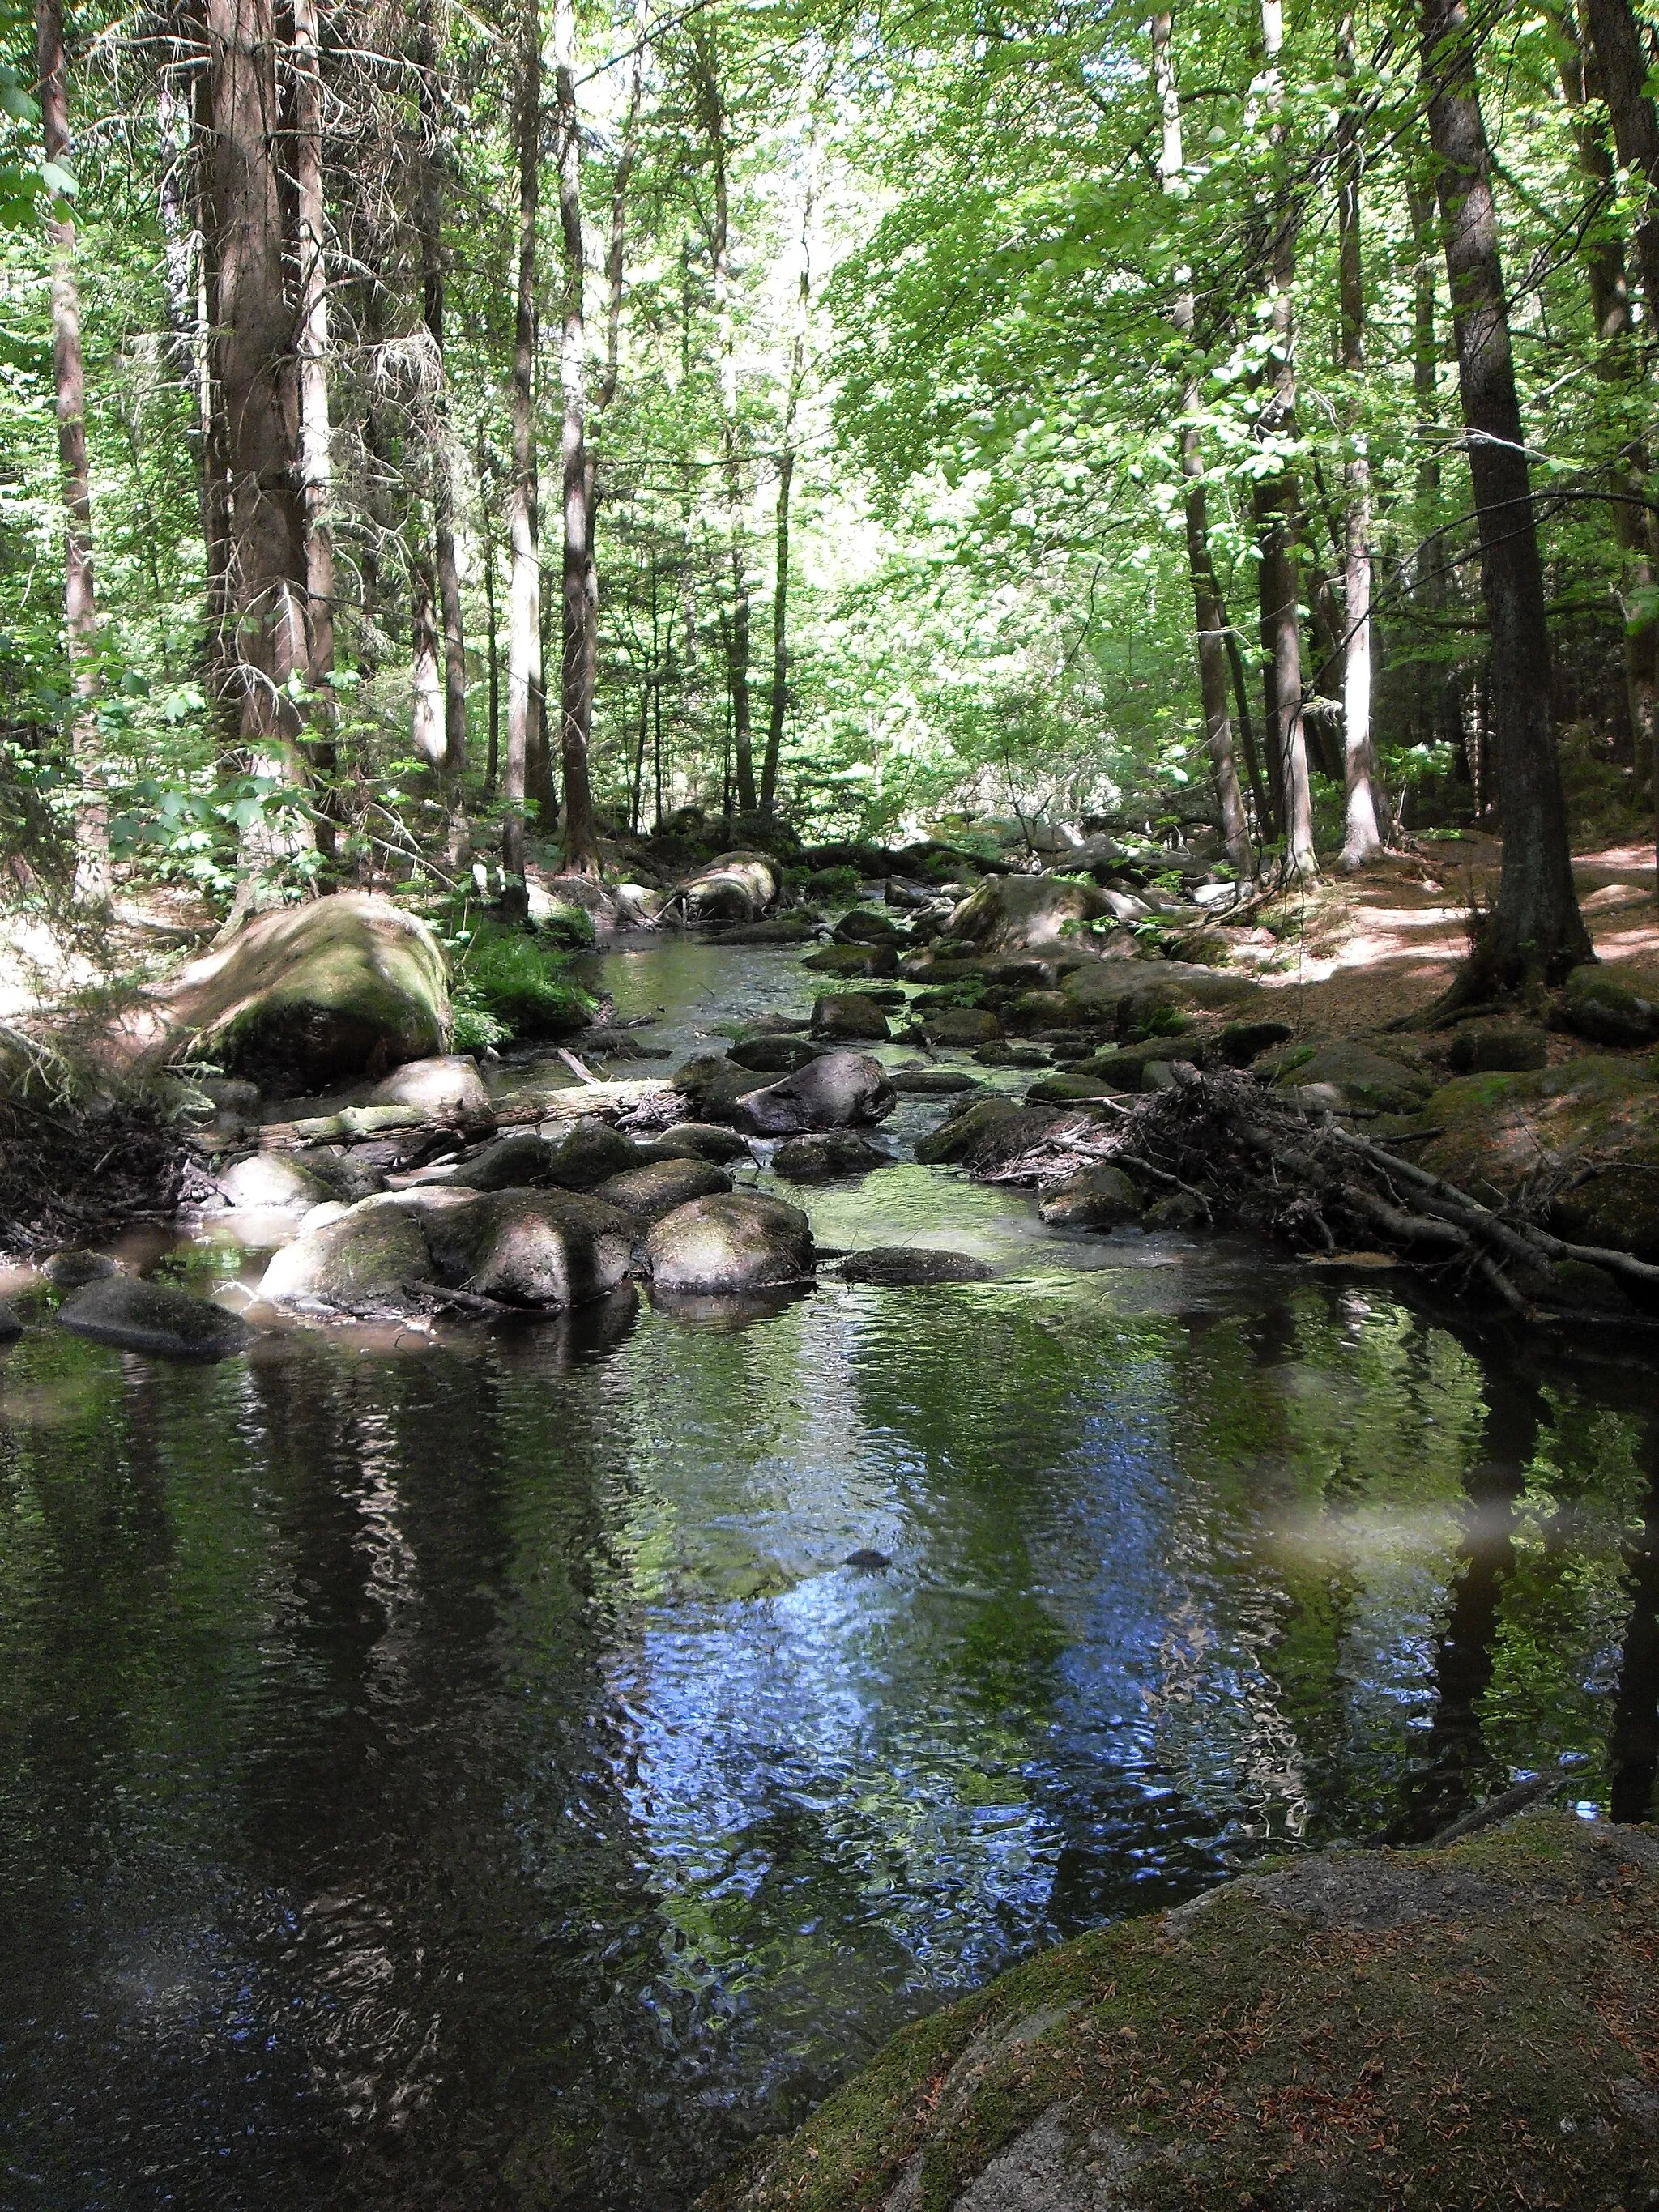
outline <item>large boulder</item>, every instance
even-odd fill
[[[636,1165],[599,1185],[595,1196],[638,1221],[651,1222],[696,1199],[732,1190],[732,1178],[724,1170],[707,1161],[695,1158],[683,1158]]]
[[[1037,1208],[1043,1221],[1054,1227],[1089,1230],[1108,1229],[1139,1220],[1143,1208],[1140,1194],[1124,1170],[1108,1163],[1086,1167],[1043,1190]]]
[[[845,914],[836,926],[832,935],[836,942],[846,945],[896,945],[908,942],[908,932],[888,914],[875,908],[856,908]]]
[[[820,1181],[894,1164],[894,1155],[852,1131],[839,1130],[805,1134],[779,1143],[771,1160],[774,1171],[784,1179],[797,1182]]]
[[[753,1156],[746,1141],[730,1129],[715,1125],[683,1121],[660,1132],[652,1141],[639,1147],[642,1158],[672,1157],[702,1159],[723,1166],[736,1161],[751,1162]]]
[[[1009,875],[990,878],[953,910],[948,927],[952,939],[965,940],[984,952],[1022,953],[1073,945],[1080,935],[1086,942],[1088,924],[1111,913],[1105,896],[1093,886],[1048,877]]]
[[[697,922],[715,921],[754,921],[776,900],[781,885],[780,865],[768,854],[740,850],[720,854],[678,886],[667,903],[678,903],[688,921]]]
[[[811,1036],[821,1040],[888,1042],[890,1033],[886,1015],[872,998],[863,993],[823,994],[815,1001],[811,1024]]]
[[[591,1190],[641,1162],[638,1142],[594,1116],[578,1119],[550,1149],[545,1180],[570,1190]]]
[[[1073,969],[1065,978],[1062,989],[1077,1005],[1080,1019],[1114,1024],[1125,1036],[1143,1036],[1193,1013],[1227,1012],[1236,1017],[1266,1018],[1275,1012],[1271,994],[1247,978],[1193,963],[1171,961],[1101,960]]]
[[[897,951],[892,945],[866,945],[833,944],[804,957],[801,965],[811,971],[847,978],[876,979],[890,978],[900,973]]]
[[[431,1282],[435,1272],[417,1208],[401,1195],[374,1195],[340,1212],[327,1207],[326,1217],[302,1225],[301,1236],[270,1258],[259,1286],[260,1296],[275,1304],[314,1304],[348,1313],[393,1310],[406,1303],[410,1287]],[[444,1192],[452,1207],[467,1211],[471,1196]],[[422,1194],[434,1207],[441,1202],[434,1193]]]
[[[1595,1042],[1617,1048],[1637,1048],[1659,1040],[1659,976],[1640,968],[1613,963],[1580,966],[1571,973],[1562,993],[1562,1012],[1568,1027]]]
[[[185,1358],[220,1358],[241,1352],[254,1339],[255,1332],[237,1315],[171,1285],[116,1274],[82,1285],[64,1300],[55,1316],[60,1326],[73,1333],[124,1351]]]
[[[923,1035],[930,1047],[969,1049],[988,1044],[1002,1036],[1002,1027],[995,1014],[986,1008],[939,1007],[927,1012],[921,1024]]]
[[[981,1087],[975,1078],[958,1068],[916,1065],[890,1070],[889,1078],[894,1091],[901,1096],[948,1096],[977,1091]]]
[[[673,1083],[685,1096],[698,1115],[704,1120],[724,1119],[734,1113],[742,1097],[761,1087],[757,1072],[727,1058],[725,1054],[702,1054],[686,1060],[673,1073]]]
[[[731,1046],[726,1057],[737,1066],[762,1073],[778,1075],[791,1073],[815,1056],[817,1048],[799,1035],[770,1034],[746,1038]],[[886,1035],[887,1024],[883,1017],[882,1034]],[[817,1003],[820,1006],[831,1002],[822,999]]]
[[[759,1135],[787,1136],[811,1130],[875,1124],[891,1111],[896,1097],[880,1063],[872,1057],[849,1051],[821,1053],[811,1063],[776,1084],[747,1093],[736,1103],[738,1125]]]
[[[408,1062],[376,1085],[370,1095],[369,1103],[412,1106],[434,1121],[453,1121],[465,1127],[488,1127],[493,1121],[493,1109],[476,1061],[468,1055],[445,1055]]]
[[[531,1129],[511,1131],[493,1140],[449,1178],[449,1187],[481,1191],[536,1185],[549,1180],[548,1169],[553,1148],[550,1142]],[[606,1172],[617,1172],[613,1165]]]
[[[1548,1039],[1542,1028],[1519,1019],[1500,1018],[1468,1021],[1459,1025],[1452,1039],[1447,1058],[1453,1074],[1530,1071],[1545,1068],[1548,1063]]]
[[[1424,1109],[1425,1127],[1439,1133],[1411,1149],[1412,1158],[1488,1203],[1509,1201],[1527,1187],[1548,1200],[1548,1225],[1570,1241],[1627,1250],[1659,1263],[1659,1085],[1640,1063],[1601,1058],[1581,1060],[1542,1071],[1469,1075],[1436,1091]]]
[[[444,954],[427,924],[379,896],[344,891],[328,897],[266,911],[151,994],[162,1029],[140,1055],[147,1065],[178,1057],[185,1048],[257,1080],[267,1078],[290,1090],[308,1092],[353,1077],[378,1077],[398,1065],[439,1054],[448,1039],[451,1015]]]
[[[478,1196],[469,1206],[428,1215],[422,1224],[441,1281],[507,1304],[533,1308],[563,1308],[605,1297],[627,1280],[638,1223],[592,1194],[553,1188],[544,1190],[504,1190]]]
[[[235,1161],[217,1171],[215,1182],[228,1205],[234,1208],[308,1208],[330,1199],[334,1194],[320,1177],[285,1154],[259,1152]]]
[[[648,1231],[644,1249],[656,1289],[668,1293],[703,1294],[738,1292],[798,1281],[811,1274],[815,1254],[807,1215],[782,1201],[751,1194],[735,1193],[702,1198],[665,1216]]]
[[[1651,2205],[1659,2159],[1659,2098],[1650,2073],[1654,1959],[1659,1949],[1659,1832],[1552,1813],[1471,1835],[1436,1850],[1310,1853],[1230,1882],[1171,1911],[1121,1921],[1054,1948],[902,2032],[794,2135],[744,2164],[703,2200],[704,2212],[1316,2212],[1548,2204],[1592,2212]]]
[[[1268,1065],[1276,1085],[1306,1090],[1330,1089],[1339,1095],[1339,1103],[1386,1112],[1410,1111],[1427,1097],[1434,1085],[1419,1071],[1354,1040],[1338,1040],[1322,1045],[1304,1045],[1280,1054]]]
[[[961,1162],[982,1135],[1018,1116],[1020,1109],[1012,1099],[1000,1095],[984,1097],[967,1093],[934,1128],[915,1140],[915,1158],[922,1164],[944,1164]]]

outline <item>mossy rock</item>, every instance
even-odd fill
[[[801,964],[810,971],[847,978],[886,978],[898,974],[898,955],[892,945],[872,945],[839,944],[827,945],[805,957]]]
[[[1382,1111],[1401,1111],[1422,1102],[1433,1085],[1416,1069],[1352,1040],[1338,1040],[1327,1044],[1298,1047],[1266,1065],[1277,1084],[1303,1089],[1330,1086],[1352,1105]]]
[[[166,1032],[143,1055],[151,1063],[177,1058],[186,1048],[230,1069],[307,1092],[358,1075],[378,1076],[403,1063],[439,1054],[447,1044],[452,1020],[445,957],[427,924],[384,899],[355,892],[340,894],[256,915],[223,946],[191,963],[156,994]]]
[[[1659,1832],[1544,1814],[1433,1850],[1323,1853],[1231,1882],[1173,1911],[1120,1923],[1058,1947],[902,2033],[794,2135],[703,2197],[708,2212],[1234,2212],[1237,2209],[1454,2212],[1528,2203],[1598,2212],[1653,2206],[1659,2196],[1659,2014],[1652,1966],[1659,1949]]]
[[[1109,915],[1109,905],[1103,895],[1092,886],[1056,878],[1013,875],[990,878],[954,910],[949,926],[953,937],[969,941],[987,952],[1024,953],[1038,950],[1056,950],[1067,944],[1091,921]]]
[[[1659,1040],[1659,979],[1649,971],[1626,965],[1583,965],[1571,973],[1562,993],[1562,1014],[1569,1027],[1595,1042],[1616,1048],[1640,1047]]]
[[[1422,1165],[1488,1203],[1506,1203],[1528,1187],[1547,1198],[1550,1227],[1573,1242],[1629,1250],[1644,1258],[1659,1262],[1659,1087],[1642,1063],[1607,1058],[1587,1058],[1542,1071],[1473,1074],[1451,1081],[1433,1094],[1424,1110],[1425,1126],[1442,1132],[1411,1153]]]
[[[1078,1018],[1114,1022],[1123,1036],[1150,1036],[1162,1025],[1171,1034],[1178,1025],[1171,1018],[1224,1012],[1239,1018],[1265,1018],[1275,1012],[1269,994],[1247,978],[1194,964],[1170,961],[1102,959],[1073,969],[1066,977],[1061,988],[1079,1010]]]

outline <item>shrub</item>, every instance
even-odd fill
[[[526,932],[480,918],[464,923],[449,939],[454,969],[455,1036],[459,1049],[474,1050],[512,1040],[559,1036],[582,1028],[591,1020],[597,1002],[569,974],[568,955]]]

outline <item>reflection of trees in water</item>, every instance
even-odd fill
[[[1625,1553],[1633,1601],[1625,1638],[1609,1744],[1612,1818],[1617,1821],[1641,1821],[1649,1818],[1659,1758],[1659,1416],[1650,1415],[1642,1430],[1641,1455],[1648,1486],[1641,1504],[1641,1528],[1628,1539]]]

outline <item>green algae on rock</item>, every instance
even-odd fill
[[[1321,1853],[1237,1880],[1168,1913],[1119,1923],[1057,1948],[903,2033],[799,2130],[705,2195],[702,2212],[1147,2212],[1455,2210],[1535,2203],[1606,2212],[1659,2204],[1659,1832],[1537,1814],[1437,1850]]]

